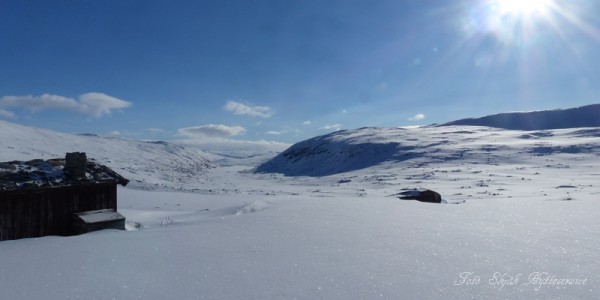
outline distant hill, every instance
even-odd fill
[[[382,170],[400,167],[418,170],[427,165],[492,164],[522,164],[543,156],[559,154],[576,154],[582,156],[596,156],[600,148],[600,128],[587,128],[561,129],[538,131],[527,131],[507,130],[489,127],[451,126],[428,126],[415,128],[363,128],[352,130],[343,130],[312,138],[295,144],[272,159],[258,166],[255,171],[259,173],[278,173],[290,176],[310,176],[317,177],[345,173],[378,166],[371,171],[376,173]],[[424,172],[423,177],[429,176]]]
[[[281,173],[291,176],[323,176],[360,169],[372,166],[403,154],[402,149],[408,153],[413,149],[413,145],[403,147],[397,140],[402,140],[406,130],[400,129],[362,128],[354,130],[343,130],[312,138],[295,144],[272,159],[262,164],[255,170],[259,173]],[[385,136],[385,131],[393,137]]]
[[[484,126],[515,130],[541,130],[571,128],[590,127],[600,127],[600,104],[595,104],[575,108],[525,112],[516,112],[495,114],[478,118],[470,118],[453,121],[440,126],[460,125],[477,126]]]

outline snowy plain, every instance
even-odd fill
[[[81,151],[132,180],[133,186],[119,189],[119,210],[127,219],[128,231],[108,230],[72,237],[48,237],[0,242],[0,295],[5,299],[600,299],[600,219],[596,217],[600,208],[600,128],[580,128],[538,131],[517,131],[465,126],[402,128],[367,128],[336,132],[296,144],[273,159],[263,161],[223,158],[224,164],[215,163],[214,155],[165,143],[153,143],[89,136],[70,135],[0,122],[0,161],[61,156],[67,151]],[[438,191],[449,204],[435,204],[401,200],[394,196],[404,189],[427,188]]]

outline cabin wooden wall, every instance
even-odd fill
[[[60,187],[18,191],[0,191],[0,241],[50,235],[72,235],[72,225],[73,213],[102,209],[117,209],[117,186],[113,183],[78,186]]]

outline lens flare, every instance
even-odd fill
[[[529,15],[547,10],[551,3],[551,0],[496,0],[498,9],[501,14],[524,15]]]

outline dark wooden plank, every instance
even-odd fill
[[[7,218],[7,233],[6,238],[9,239],[15,239],[15,220],[14,203],[18,200],[16,199],[14,200],[10,200],[8,201],[7,210],[8,211]]]
[[[8,199],[0,199],[0,241],[5,240],[6,238],[8,225],[7,224],[7,219]]]

